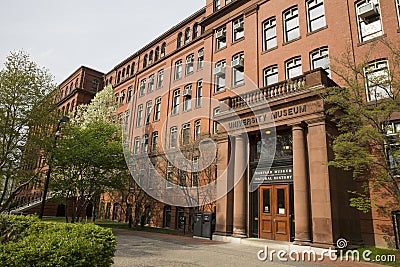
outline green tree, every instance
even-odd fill
[[[39,178],[50,148],[52,139],[48,133],[53,127],[55,120],[55,97],[54,93],[56,87],[53,82],[53,78],[49,73],[47,69],[41,68],[34,62],[30,58],[25,52],[11,52],[6,61],[4,67],[0,72],[0,211],[3,211],[11,207],[14,198],[25,186]]]
[[[112,87],[107,87],[97,95],[90,104],[80,106],[69,124],[65,126],[54,153],[53,174],[54,179],[51,184],[52,190],[68,204],[68,200],[72,200],[72,222],[78,221],[83,210],[89,203],[96,205],[101,194],[108,191],[112,190],[121,178],[120,173],[127,170],[122,147],[122,137],[120,127],[118,122],[113,122],[112,117],[115,111],[113,99],[113,91]]]
[[[374,191],[374,196],[378,199],[385,200],[386,204],[374,207],[379,208],[387,213],[399,208],[400,200],[399,177],[400,172],[399,129],[393,129],[393,123],[400,109],[399,91],[400,87],[400,50],[385,40],[381,40],[373,45],[370,52],[377,51],[389,51],[390,56],[385,67],[384,61],[370,61],[369,53],[362,64],[355,64],[351,53],[344,54],[342,58],[336,59],[336,63],[332,65],[332,70],[339,75],[346,85],[342,88],[336,87],[328,88],[324,96],[328,108],[328,115],[338,126],[338,133],[333,142],[334,159],[328,164],[353,173],[353,178],[363,183],[360,190],[353,193],[354,197],[350,199],[350,205],[367,213],[373,206],[370,191]]]

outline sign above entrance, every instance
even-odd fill
[[[257,168],[254,173],[252,182],[258,184],[263,184],[283,182],[293,182],[293,166],[285,166],[283,167],[271,167],[268,171],[268,169],[261,168]]]

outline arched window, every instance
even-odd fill
[[[158,46],[155,50],[155,57],[154,59],[156,62],[159,58],[159,51],[160,53],[159,48]]]
[[[124,80],[125,76],[125,67],[122,71],[122,80]]]
[[[113,79],[112,75],[109,79],[109,82],[111,86],[112,84]]]
[[[78,77],[75,82],[75,88],[78,88]],[[72,91],[71,87],[70,90]]]
[[[149,65],[153,63],[153,52],[152,50],[149,54],[149,61],[148,59],[149,63],[148,61]]]
[[[131,71],[131,75],[133,75],[135,71],[135,62],[132,63]]]
[[[126,74],[128,78],[130,74],[130,65],[128,65],[126,70]]]
[[[180,48],[182,45],[182,33],[181,31],[178,35],[177,40],[177,48]]]
[[[185,43],[186,45],[189,41],[190,43],[190,38],[191,30],[188,26],[188,28],[186,28],[185,33]]]
[[[147,54],[144,56],[143,63],[143,68],[146,68],[147,66],[148,55]]]
[[[121,71],[119,71],[118,74],[117,79],[117,83],[120,83],[121,79]]]
[[[166,43],[164,42],[161,47],[161,52],[160,56],[161,58],[165,56],[166,52]]]
[[[197,38],[198,36],[198,23],[196,22],[193,27],[193,39]]]

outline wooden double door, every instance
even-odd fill
[[[288,241],[290,240],[290,233],[289,188],[289,184],[277,184],[275,185],[264,185],[259,187],[259,237],[261,238],[273,240]]]

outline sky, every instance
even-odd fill
[[[144,1],[130,0],[70,0],[66,1],[56,0],[2,0],[0,4],[0,68],[4,68],[4,62],[11,51],[25,50],[39,66],[48,68],[51,74],[55,75],[55,82],[59,84],[82,65],[104,72],[110,71],[113,67],[170,28],[200,9],[205,6],[205,0],[175,0],[171,1],[159,0],[148,0]]]

